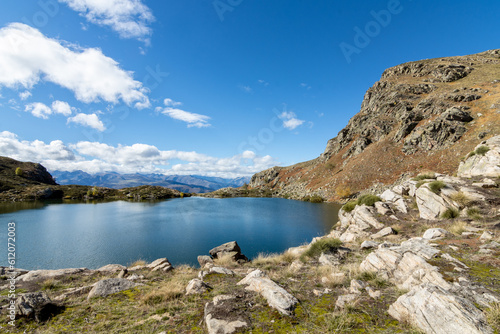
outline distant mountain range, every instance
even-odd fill
[[[172,175],[150,174],[121,174],[114,172],[108,172],[95,174],[91,174],[81,171],[68,172],[62,171],[51,171],[52,176],[55,178],[57,183],[63,185],[84,185],[95,186],[119,189],[129,187],[134,187],[142,185],[156,185],[178,190],[182,192],[197,193],[204,193],[213,191],[227,187],[239,187],[250,181],[250,177],[242,177],[231,179],[193,175]]]

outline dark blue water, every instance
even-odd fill
[[[192,197],[151,203],[138,203],[121,201],[96,204],[26,204],[16,207],[12,205],[0,206],[0,227],[0,265],[7,266],[8,222],[16,222],[16,267],[27,269],[54,269],[76,267],[96,268],[113,263],[127,265],[139,259],[150,261],[166,256],[174,265],[183,263],[197,265],[197,255],[207,255],[210,249],[223,243],[236,240],[247,257],[252,258],[261,253],[275,253],[306,242],[317,236],[326,234],[336,222],[339,206],[331,204],[318,204],[274,198],[243,198],[213,199]]]

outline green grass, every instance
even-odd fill
[[[323,253],[329,253],[334,252],[342,245],[342,241],[338,239],[334,238],[324,238],[326,239],[321,239],[313,243],[303,254],[302,259],[306,257],[310,257],[310,258],[319,256]]]
[[[433,181],[429,183],[429,189],[436,194],[440,194],[441,190],[441,189],[445,187],[445,183],[441,181]]]
[[[466,213],[468,217],[475,220],[479,220],[483,218],[482,217],[480,209],[476,207],[471,207],[466,210]]]
[[[453,208],[448,208],[446,211],[441,214],[441,218],[446,219],[453,219],[458,217],[459,216],[459,212],[457,209]]]

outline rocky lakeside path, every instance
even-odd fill
[[[85,268],[27,271],[19,269],[0,268],[0,327],[6,333],[314,333],[499,333],[500,326],[500,135],[479,144],[460,166],[455,176],[428,172],[400,182],[379,194],[366,193],[345,204],[339,214],[339,222],[329,235],[316,238],[309,244],[292,248],[281,254],[263,255],[249,262],[235,241],[224,244],[199,257],[200,268],[181,266],[174,268],[165,257],[148,264],[142,261],[126,266],[111,264],[93,271]]]

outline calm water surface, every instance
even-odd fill
[[[27,269],[54,269],[76,267],[96,268],[111,263],[127,265],[138,259],[149,261],[166,256],[174,265],[184,263],[197,265],[197,255],[207,255],[210,249],[223,243],[236,240],[247,257],[252,258],[261,253],[281,252],[287,248],[311,241],[313,237],[327,233],[336,222],[339,206],[331,204],[318,204],[274,198],[243,198],[213,199],[192,197],[151,203],[138,203],[121,201],[95,204],[43,204],[37,203],[0,205],[0,212],[0,258],[0,265],[7,266],[7,243],[8,223],[14,221],[16,225],[16,267]]]

